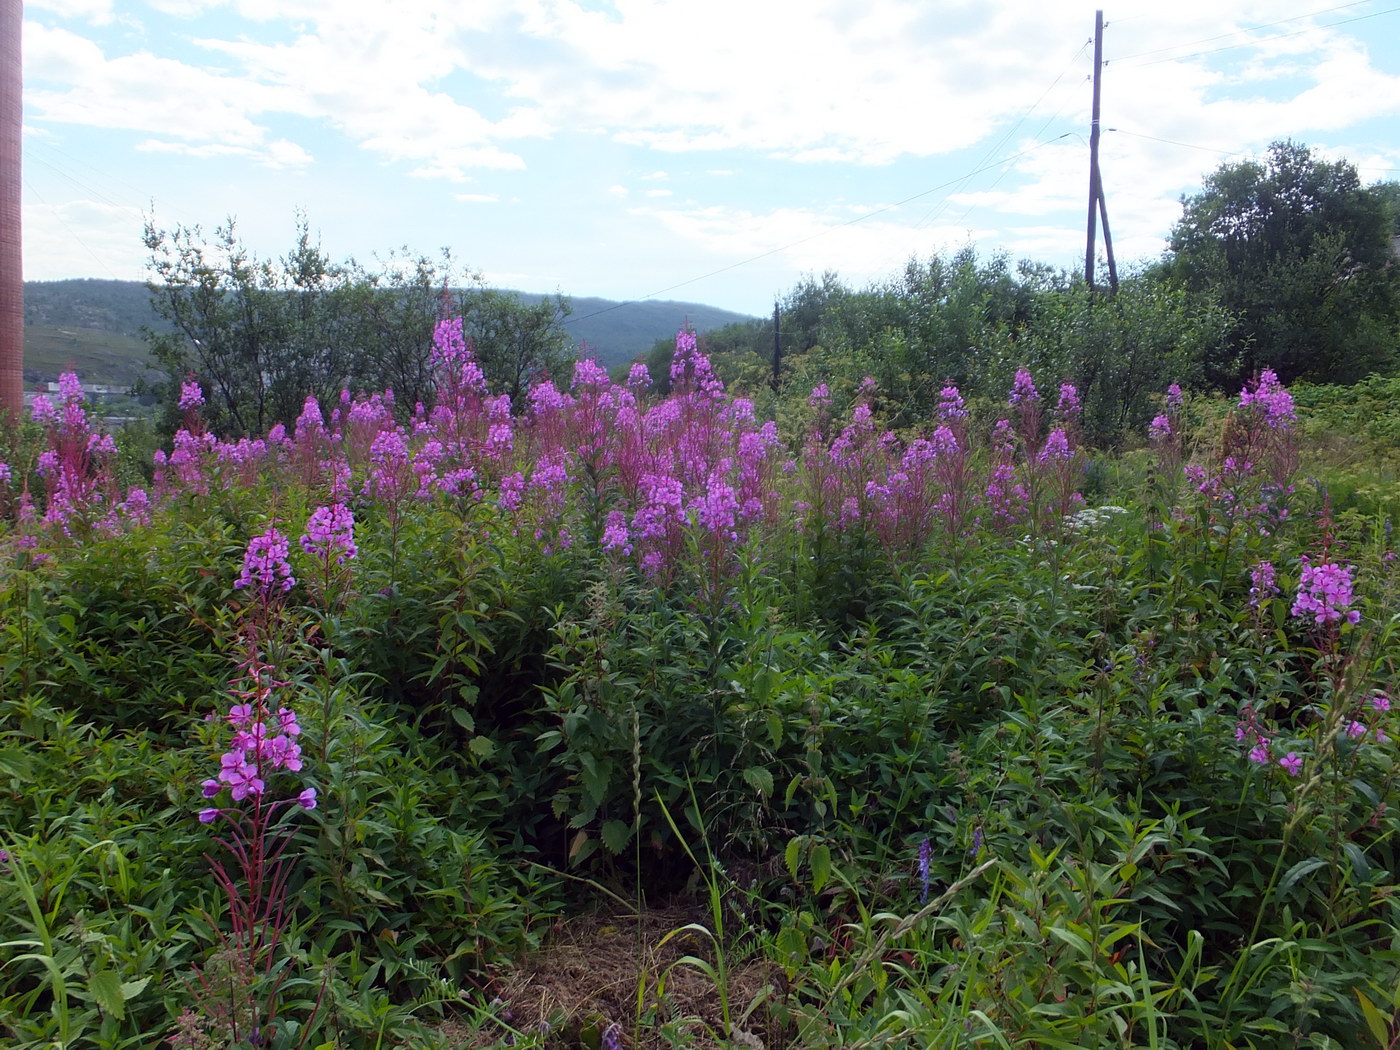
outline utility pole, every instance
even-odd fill
[[[1095,285],[1094,276],[1097,220],[1102,219],[1111,290],[1116,293],[1118,286],[1117,274],[1098,159],[1101,117],[1100,111],[1103,32],[1103,11],[1098,9],[1095,20],[1094,61],[1090,142],[1090,176],[1085,264],[1085,279],[1091,291]]]
[[[23,84],[21,58],[22,0],[0,0],[0,424],[8,416],[17,424],[23,414],[23,288],[21,220],[22,91]]]
[[[773,317],[774,335],[771,387],[775,392],[779,389],[780,381],[781,355],[781,337],[779,303],[775,301]]]

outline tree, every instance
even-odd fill
[[[291,425],[309,394],[330,405],[344,388],[359,392],[393,389],[401,413],[434,397],[430,362],[434,328],[443,308],[443,290],[457,283],[458,273],[447,251],[438,262],[400,250],[368,269],[352,259],[335,264],[311,236],[305,218],[299,217],[295,247],[281,260],[258,260],[242,243],[231,219],[208,240],[199,226],[162,230],[149,220],[144,231],[151,275],[148,285],[154,310],[171,328],[145,333],[167,376],[163,391],[172,411],[182,381],[192,372],[205,390],[208,423],[223,436],[263,433],[276,422]],[[570,308],[561,295],[528,306],[513,294],[483,288],[476,284],[447,299],[462,316],[492,388],[511,393],[515,404],[529,380],[541,375],[561,376],[572,350],[559,322]]]
[[[491,390],[510,395],[512,406],[521,407],[522,397],[534,382],[545,378],[564,381],[575,354],[572,342],[561,325],[572,309],[568,299],[561,295],[545,296],[533,305],[525,303],[518,294],[493,289],[480,288],[464,292],[459,300],[465,334],[471,338],[477,360]]]
[[[1239,365],[1229,373],[1209,376],[1216,383],[1235,384],[1263,367],[1273,368],[1285,382],[1298,378],[1345,383],[1394,366],[1400,286],[1391,250],[1392,212],[1384,192],[1362,187],[1355,169],[1345,161],[1329,162],[1316,159],[1307,147],[1283,141],[1272,145],[1265,160],[1226,164],[1209,176],[1201,193],[1183,200],[1183,214],[1171,233],[1168,271],[1189,290],[1213,294],[1237,319],[1232,337]]]

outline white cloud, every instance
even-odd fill
[[[700,208],[638,209],[632,214],[649,217],[699,250],[716,258],[751,259],[778,256],[795,271],[806,272],[836,268],[851,283],[882,279],[897,270],[912,255],[924,255],[991,236],[993,231],[948,225],[921,228],[890,218],[877,216],[859,223],[850,223],[846,208],[831,212],[797,208],[781,208],[763,212],[720,206]]]
[[[146,258],[142,240],[143,218],[136,210],[91,200],[76,200],[60,204],[26,203],[22,210],[24,266],[25,280],[51,280],[94,275],[125,280],[144,279]]]
[[[663,198],[673,196],[673,191],[662,188],[653,188],[645,191],[645,195],[650,198]]]
[[[250,160],[264,167],[278,170],[299,171],[308,168],[313,162],[312,156],[299,145],[284,139],[279,139],[257,147],[250,147],[221,143],[194,144],[155,139],[149,139],[136,144],[135,149],[142,152],[177,154],[199,158],[237,158]]]
[[[27,0],[27,8],[47,11],[66,19],[81,19],[100,26],[113,22],[112,0]]]
[[[456,200],[466,203],[485,204],[499,203],[499,196],[491,194],[459,193],[453,195]]]

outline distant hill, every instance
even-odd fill
[[[85,279],[73,280],[24,283],[25,336],[24,375],[26,383],[55,380],[61,371],[74,368],[86,383],[132,385],[151,367],[141,330],[162,325],[151,309],[144,282]],[[575,298],[565,328],[575,343],[584,343],[603,366],[611,368],[651,349],[657,339],[672,337],[687,321],[700,333],[750,319],[747,315],[696,303],[668,301],[618,302],[596,298]],[[542,294],[517,293],[528,304],[538,303]]]

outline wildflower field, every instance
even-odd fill
[[[205,429],[200,381],[186,383],[174,446],[149,462],[90,424],[75,377],[7,440],[0,490],[0,1043],[15,1047],[135,1048],[644,1047],[1392,1047],[1400,1044],[1397,860],[1396,553],[1383,515],[1335,508],[1299,468],[1304,424],[1290,394],[1266,371],[1226,405],[1168,390],[1138,450],[1110,458],[1082,445],[1076,388],[1024,369],[998,404],[943,389],[928,427],[891,433],[874,383],[840,406],[821,385],[779,424],[720,384],[692,334],[681,332],[664,398],[641,365],[622,383],[581,361],[567,390],[539,383],[522,406],[489,391],[456,322],[438,326],[433,405],[396,406],[389,392],[307,404],[294,425],[232,442]]]

